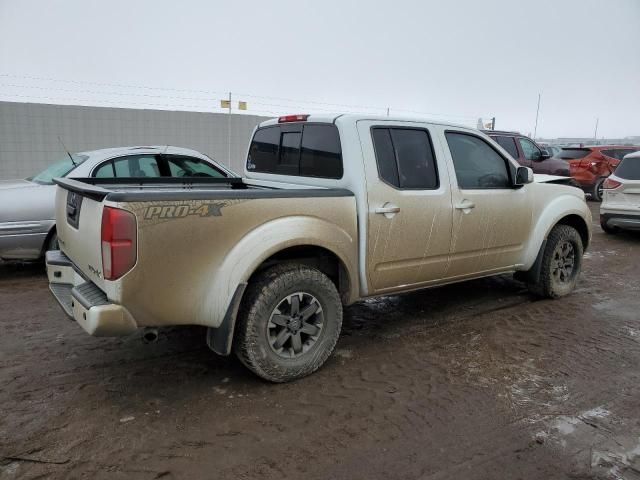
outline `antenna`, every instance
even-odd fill
[[[74,167],[78,166],[77,165],[72,156],[61,139],[59,135],[57,137],[60,143],[65,151],[69,157]]]

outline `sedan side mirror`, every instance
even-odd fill
[[[533,170],[528,167],[520,166],[517,167],[514,185],[516,186],[520,186],[534,182],[534,177]]]

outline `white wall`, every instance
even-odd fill
[[[0,179],[24,178],[34,174],[66,155],[58,140],[59,135],[71,153],[109,147],[143,145],[172,145],[190,148],[203,152],[241,174],[251,133],[256,124],[267,118],[247,115],[175,111],[146,110],[100,107],[68,106],[28,103],[0,102]],[[229,124],[231,136],[231,162],[228,161]]]

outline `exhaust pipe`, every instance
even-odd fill
[[[158,340],[158,329],[155,327],[147,327],[143,329],[142,338],[143,342],[147,344],[154,343]]]

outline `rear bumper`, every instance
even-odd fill
[[[46,255],[46,264],[50,290],[66,314],[73,319],[88,333],[95,336],[120,336],[127,335],[138,329],[137,324],[127,309],[122,306],[110,302],[102,291],[94,284],[83,277],[76,269],[71,261],[60,251],[48,251]]]
[[[640,230],[640,211],[636,214],[607,213],[602,213],[600,216],[601,225],[613,228],[617,228],[633,230]]]

